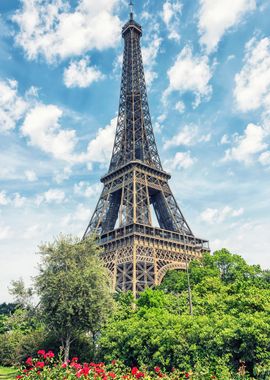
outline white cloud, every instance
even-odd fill
[[[261,154],[258,159],[259,161],[263,166],[267,166],[270,165],[270,151],[266,151],[262,153]]]
[[[76,132],[73,130],[67,130],[61,129],[61,125],[59,124],[59,120],[64,112],[55,105],[47,105],[39,104],[34,107],[26,116],[21,129],[23,135],[28,138],[30,144],[39,148],[45,152],[52,154],[55,158],[69,161],[72,159],[72,155],[76,144]]]
[[[0,194],[0,204],[1,206],[5,206],[9,204],[10,202],[10,200],[7,195],[5,191],[1,191]]]
[[[221,139],[220,142],[220,144],[225,145],[230,143],[230,141],[227,134],[224,134]]]
[[[142,47],[142,54],[144,66],[152,66],[156,59],[159,51],[160,47],[162,41],[161,38],[156,35],[154,35],[154,36],[150,43],[146,48],[146,46]]]
[[[166,99],[169,94],[174,91],[177,91],[181,93],[191,92],[195,94],[195,100],[193,106],[195,107],[199,105],[202,98],[210,99],[209,98],[212,92],[212,88],[209,82],[212,76],[212,70],[209,66],[208,57],[204,55],[205,56],[193,56],[191,48],[189,46],[185,46],[177,57],[175,62],[172,67],[168,71],[169,83],[169,87],[165,91],[163,95],[163,99]]]
[[[80,222],[87,222],[90,220],[91,216],[92,213],[90,212],[89,207],[84,204],[80,203],[73,212],[66,215],[62,218],[62,223],[66,230],[67,228],[72,229],[74,225],[79,225],[83,226],[83,223]]]
[[[165,24],[169,32],[169,34],[168,38],[171,39],[178,41],[180,40],[180,36],[179,32],[180,26],[180,21],[179,16],[180,18],[182,8],[182,4],[178,1],[169,1],[167,0],[163,5],[162,17]]]
[[[56,0],[52,3],[45,0],[22,0],[22,7],[12,19],[18,24],[20,30],[16,37],[16,41],[24,50],[28,59],[36,59],[40,56],[44,57],[48,62],[52,62],[58,59],[64,59],[71,56],[78,56],[92,49],[103,50],[115,46],[119,41],[121,26],[120,20],[114,13],[115,8],[119,5],[119,0],[78,0],[77,8],[73,9],[69,3],[63,0]]]
[[[245,210],[242,208],[234,210],[233,208],[229,206],[225,206],[224,208],[220,209],[212,208],[208,208],[201,213],[201,219],[207,223],[212,224],[216,223],[220,223],[229,218],[241,216]]]
[[[101,184],[99,183],[93,185],[89,185],[89,184],[83,181],[78,182],[80,183],[74,185],[74,192],[76,195],[83,196],[87,198],[92,198],[92,197],[97,195],[101,190]]]
[[[25,239],[31,239],[36,238],[41,232],[42,234],[42,227],[38,224],[36,224],[29,227],[28,226],[26,230],[23,234],[22,237]]]
[[[32,170],[26,170],[24,173],[25,176],[28,181],[31,182],[37,181],[38,178],[37,177],[36,173]]]
[[[85,221],[90,220],[91,214],[90,216],[89,209],[85,204],[79,204],[76,209],[73,215],[73,218],[78,221]]]
[[[165,121],[167,117],[166,113],[163,113],[157,117],[157,121],[160,123],[164,122]]]
[[[6,81],[0,81],[0,132],[5,132],[13,129],[16,127],[16,123],[22,118],[27,108],[27,104],[24,99],[17,94],[18,88],[18,83],[14,80],[8,80]]]
[[[86,157],[86,161],[91,162],[89,163],[95,162],[103,164],[107,164],[110,159],[113,147],[114,140],[117,121],[117,118],[114,118],[109,125],[102,129],[99,129],[96,136],[88,145]]]
[[[265,269],[269,269],[269,257],[270,235],[265,232],[270,230],[269,218],[259,218],[254,215],[251,219],[245,217],[239,218],[233,218],[225,220],[223,223],[212,223],[209,229],[209,224],[200,222],[205,234],[209,238],[211,250],[220,249],[225,247],[233,253],[239,254],[246,259],[249,264],[260,264]]]
[[[145,77],[146,83],[149,87],[151,86],[153,81],[158,77],[157,73],[154,71],[154,67],[156,63],[156,59],[158,54],[160,50],[162,39],[156,34],[154,34],[150,41],[150,42],[147,46],[143,46],[142,49],[142,54],[145,71]]]
[[[220,40],[227,30],[236,25],[242,20],[244,15],[252,10],[256,9],[256,0],[200,0],[199,21],[198,29],[201,35],[200,41],[202,45],[206,46],[207,52],[210,53],[216,49]]]
[[[174,146],[182,146],[180,145],[186,146],[190,146],[194,144],[196,140],[198,132],[198,130],[197,126],[189,125],[185,125],[178,133],[169,140],[165,141],[164,148],[167,149]]]
[[[69,179],[72,173],[72,171],[71,167],[67,166],[60,171],[56,171],[54,174],[54,181],[58,184],[59,184],[68,179]]]
[[[175,110],[176,110],[180,113],[184,113],[185,109],[185,105],[183,101],[178,101],[175,106]]]
[[[148,87],[150,88],[154,80],[157,79],[158,75],[155,71],[153,71],[150,69],[146,69],[145,72],[145,80]]]
[[[163,124],[167,117],[167,114],[165,113],[163,113],[159,115],[153,125],[154,131],[156,134],[160,134],[164,126]]]
[[[9,196],[7,194],[5,191],[1,191],[0,194],[0,206],[4,206],[11,205],[17,208],[18,208],[22,207],[25,203],[26,202],[26,198],[22,196],[18,193],[15,193]]]
[[[262,151],[268,147],[264,140],[265,136],[265,130],[260,126],[250,123],[246,128],[243,135],[234,135],[234,146],[226,151],[224,161],[234,160],[242,162],[249,164],[253,162],[254,156]]]
[[[235,77],[235,85],[234,94],[237,106],[242,111],[248,111],[257,109],[263,107],[268,112],[270,105],[270,95],[269,97],[270,89],[270,38],[264,38],[258,41],[253,37],[246,45],[246,51],[245,53],[244,64],[241,70]]]
[[[4,240],[10,238],[13,234],[13,232],[10,226],[0,225],[0,240]]]
[[[69,67],[65,69],[64,74],[64,83],[66,87],[71,88],[77,87],[81,88],[85,88],[90,86],[94,82],[98,81],[104,78],[104,75],[97,68],[89,66],[90,60],[87,56],[78,61],[72,61],[69,66]]]
[[[197,160],[196,158],[191,157],[191,155],[189,151],[187,152],[177,152],[174,157],[175,158],[171,159],[165,160],[164,165],[165,168],[170,171],[171,169],[171,171],[179,169],[187,169],[193,165]]]
[[[164,148],[167,149],[176,146],[191,146],[197,144],[195,143],[203,142],[207,142],[211,139],[211,134],[204,135],[200,135],[198,127],[193,125],[185,125],[184,127],[179,130],[179,132],[170,139],[166,141],[165,140]]]
[[[59,204],[64,202],[66,200],[65,193],[65,192],[59,189],[49,189],[49,190],[37,196],[35,202],[38,207],[42,202],[49,203],[55,203]]]
[[[12,203],[13,203],[16,208],[19,208],[25,205],[26,199],[26,198],[22,196],[18,193],[13,194],[15,195],[15,196]]]

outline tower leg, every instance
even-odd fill
[[[133,272],[132,287],[134,299],[136,299],[137,291],[137,258],[137,249],[136,242],[134,242],[133,249]]]

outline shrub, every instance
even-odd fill
[[[173,369],[169,372],[164,371],[161,367],[157,366],[150,368],[143,367],[139,368],[135,366],[131,367],[126,367],[120,362],[112,360],[110,364],[106,365],[102,362],[98,363],[80,363],[77,357],[72,358],[68,363],[64,363],[60,357],[56,359],[53,351],[38,350],[38,358],[28,357],[24,365],[20,370],[17,379],[43,380],[54,379],[60,380],[65,379],[74,380],[79,378],[93,380],[127,380],[150,379],[179,380],[183,379],[198,380],[208,380],[212,379],[221,380],[228,380],[247,379],[249,378],[240,373],[233,375],[221,362],[217,371],[213,372],[210,368],[204,365],[199,365],[193,370],[180,371],[177,369]]]

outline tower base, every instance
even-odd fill
[[[177,269],[185,270],[190,261],[196,259],[200,259],[204,252],[209,252],[208,241],[196,238],[192,236],[148,226],[137,224],[133,224],[112,231],[102,235],[100,239],[99,244],[102,249],[101,257],[110,273],[112,281],[112,288],[116,291],[132,291],[135,298],[141,291],[160,284],[163,278],[168,270]]]

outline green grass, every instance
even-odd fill
[[[16,369],[11,367],[4,367],[0,366],[0,380],[14,379],[16,375]]]

